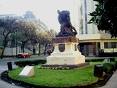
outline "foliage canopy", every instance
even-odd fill
[[[90,16],[92,16],[92,17],[89,22],[89,23],[93,23],[97,25],[98,29],[106,32],[111,34],[112,37],[117,37],[117,0],[93,0],[97,2],[95,12],[94,10],[91,14],[90,12]]]

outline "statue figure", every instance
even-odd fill
[[[60,27],[60,31],[57,36],[57,37],[61,37],[72,36],[76,36],[77,32],[76,30],[72,25],[70,21],[70,16],[68,15],[70,15],[69,11],[64,11],[66,10],[62,11],[59,11],[58,9],[58,15],[59,13],[58,18],[58,20],[61,26]]]

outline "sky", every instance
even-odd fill
[[[57,10],[61,10],[59,11],[65,10],[69,10],[70,12],[70,16],[72,24],[76,26],[77,27],[78,22],[77,18],[78,20],[78,7],[80,6],[79,2],[80,4],[80,0],[0,0],[0,15],[9,14],[24,15],[26,11],[32,11],[36,17],[37,18],[38,18],[44,23],[46,24],[49,29],[59,30],[60,29],[60,25],[58,21],[58,15]]]

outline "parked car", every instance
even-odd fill
[[[20,53],[16,56],[19,58],[29,58],[31,55],[32,54],[26,53]]]

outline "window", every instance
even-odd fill
[[[105,42],[104,44],[104,48],[108,48],[108,42]]]
[[[112,42],[111,45],[112,43],[112,48],[117,48],[117,42]]]
[[[117,42],[105,42],[104,44],[104,48],[117,48]]]

